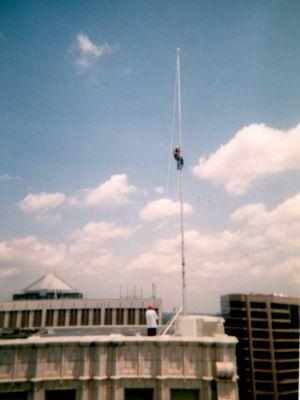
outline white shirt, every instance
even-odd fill
[[[158,317],[156,311],[152,309],[150,309],[146,311],[146,317],[147,327],[150,328],[155,328],[157,327],[157,323]]]

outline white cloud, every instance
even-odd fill
[[[72,50],[75,54],[75,62],[80,68],[85,69],[89,67],[98,59],[111,52],[112,50],[111,46],[106,42],[100,45],[94,44],[86,34],[79,33],[76,37],[75,44],[72,48]]]
[[[300,124],[294,128],[285,132],[271,128],[263,124],[254,124],[245,127],[236,133],[233,139],[221,147],[207,158],[203,157],[199,159],[198,164],[193,168],[193,172],[198,178],[209,180],[216,184],[224,186],[227,191],[234,195],[240,195],[246,192],[253,181],[269,174],[273,174],[291,170],[296,170],[300,169]]]
[[[179,215],[180,209],[180,204],[167,198],[161,198],[161,199],[149,202],[140,212],[140,218],[145,221],[151,221],[155,220],[162,219],[174,216]],[[188,203],[184,203],[184,211],[186,215],[193,212],[192,206]]]
[[[72,235],[74,242],[70,247],[70,253],[77,253],[89,251],[95,247],[99,246],[108,241],[114,239],[127,238],[135,233],[136,229],[129,227],[119,227],[114,223],[103,221],[98,222],[92,221],[87,224],[80,230],[74,231]]]
[[[188,287],[190,303],[195,310],[201,306],[210,309],[211,301],[215,301],[214,308],[218,303],[218,296],[225,293],[238,291],[247,293],[253,291],[262,293],[283,292],[293,296],[299,294],[300,276],[299,272],[300,258],[300,194],[297,194],[268,211],[263,204],[249,204],[238,209],[231,215],[232,228],[210,233],[205,233],[195,229],[185,231],[187,277],[189,281]],[[144,250],[128,264],[128,270],[151,272],[152,276],[159,276],[160,281],[169,280],[173,271],[180,275],[180,255],[181,237],[177,236],[156,240],[149,248]],[[176,304],[180,303],[180,298],[170,292],[168,297]]]
[[[19,269],[26,266],[35,267],[54,267],[62,264],[64,260],[66,252],[66,246],[63,244],[55,245],[41,241],[35,236],[27,236],[22,238],[16,238],[9,240],[11,241],[0,242],[0,265],[12,264],[14,269],[18,268]]]
[[[57,207],[65,202],[66,195],[62,193],[50,193],[42,192],[37,194],[28,194],[19,204],[20,209],[26,213],[37,213],[44,214],[48,211]]]
[[[127,175],[125,174],[118,174],[116,175],[112,175],[111,178],[102,184],[96,187],[83,190],[78,196],[71,197],[69,201],[71,205],[76,206],[92,206],[103,205],[120,204],[124,204],[128,203],[128,195],[137,191],[136,187],[132,185],[129,185]]]

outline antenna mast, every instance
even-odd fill
[[[173,153],[176,161],[177,161],[177,168],[179,172],[179,183],[180,205],[180,215],[181,237],[181,255],[182,277],[182,313],[186,315],[186,275],[185,252],[184,229],[184,219],[183,196],[183,174],[182,170],[183,165],[182,148],[182,138],[183,134],[182,125],[181,95],[181,87],[180,64],[180,48],[177,48],[177,89],[178,111],[178,118],[179,140],[179,151],[176,155],[176,148]]]

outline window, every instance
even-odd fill
[[[119,325],[123,325],[124,323],[124,309],[120,308],[119,307],[116,311],[116,324]]]
[[[266,307],[266,303],[262,302],[250,302],[251,308],[258,309],[265,309]]]
[[[65,326],[66,322],[66,310],[62,309],[61,309],[59,310],[58,311],[57,326]]]
[[[252,330],[252,334],[253,338],[263,338],[267,339],[269,338],[269,334],[268,331],[258,331],[254,330],[253,332]]]
[[[84,326],[89,324],[89,309],[82,309],[81,312],[81,325]]]
[[[289,313],[279,312],[272,312],[272,319],[290,319],[290,317]]]
[[[136,389],[132,388],[133,389],[125,389],[124,392],[124,399],[127,400],[153,400],[154,397],[153,396],[154,390],[152,389],[143,389],[145,388],[139,389],[141,388]]]
[[[297,305],[290,305],[290,312],[291,328],[299,329],[299,306]]]
[[[298,349],[295,351],[291,351],[279,352],[275,351],[275,359],[278,360],[297,360],[299,357],[299,351]]]
[[[0,400],[27,400],[28,398],[28,392],[7,392],[3,393],[0,393]]]
[[[236,310],[234,309],[229,311],[231,312],[229,313],[230,317],[241,318],[246,318],[247,316],[247,314],[245,310]]]
[[[139,324],[141,325],[145,325],[146,323],[146,309],[144,308],[140,309],[139,310]]]
[[[256,380],[267,381],[272,381],[273,379],[273,377],[272,372],[255,372],[255,378]]]
[[[255,359],[264,359],[266,360],[271,359],[271,353],[266,351],[254,351],[253,354]]]
[[[33,326],[36,327],[40,327],[42,324],[42,310],[34,310],[33,317]]]
[[[288,305],[287,304],[277,303],[271,303],[271,309],[288,309]]]
[[[253,347],[257,349],[269,349],[270,345],[270,342],[268,341],[258,340],[254,340],[253,343]]]
[[[76,390],[46,390],[45,393],[45,400],[76,400]]]
[[[9,314],[9,328],[13,329],[16,328],[17,320],[17,311],[10,311]]]
[[[78,310],[76,309],[72,309],[70,310],[69,321],[69,325],[71,326],[75,326],[77,325],[78,315]]]
[[[104,324],[107,325],[112,325],[112,310],[111,308],[107,308],[105,309],[105,313]]]
[[[268,322],[263,320],[252,320],[251,322],[251,326],[254,328],[257,328],[264,329],[268,328]]]
[[[46,315],[46,326],[53,326],[54,322],[54,310],[47,310]]]
[[[101,309],[93,309],[93,325],[101,325]]]
[[[171,389],[171,400],[198,400],[199,396],[199,391],[194,389]]]
[[[0,328],[3,328],[4,327],[5,317],[5,312],[1,311],[0,314]]]
[[[130,325],[134,325],[135,323],[135,309],[131,309],[133,308],[129,309],[128,310],[128,324]]]
[[[251,311],[251,318],[262,319],[267,319],[267,313],[265,312],[255,311]]]
[[[273,383],[269,382],[256,382],[255,387],[256,385],[256,390],[260,391],[273,392],[274,388],[273,387]]]
[[[230,308],[244,308],[246,307],[246,303],[243,301],[236,301],[232,300],[228,303],[230,304]]]
[[[23,312],[22,310],[21,319],[21,327],[27,327],[29,326],[29,322],[30,312],[29,310],[24,310]]]

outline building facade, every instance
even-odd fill
[[[0,340],[0,399],[23,400],[151,400],[237,400],[237,381],[235,355],[236,339],[225,334],[218,318],[196,317],[185,317],[188,321],[183,320],[173,336],[146,337],[139,335],[130,337],[118,334],[98,336],[73,336],[57,337],[35,336],[22,340],[18,339]],[[182,336],[182,332],[190,333],[191,336]]]
[[[237,361],[239,380],[239,392],[241,400],[298,400],[299,396],[299,311],[300,299],[285,297],[279,295],[239,294],[229,294],[221,297],[221,307],[223,316],[225,320],[225,332],[238,338],[239,342],[237,346]]]
[[[25,289],[22,293],[14,294],[12,301],[0,302],[0,329],[53,328],[66,328],[93,327],[117,325],[120,326],[127,326],[146,325],[145,314],[147,306],[151,304],[158,314],[161,320],[161,314],[162,300],[155,298],[143,298],[139,297],[108,299],[89,299],[83,298],[83,295],[56,275],[52,274],[47,274]]]

